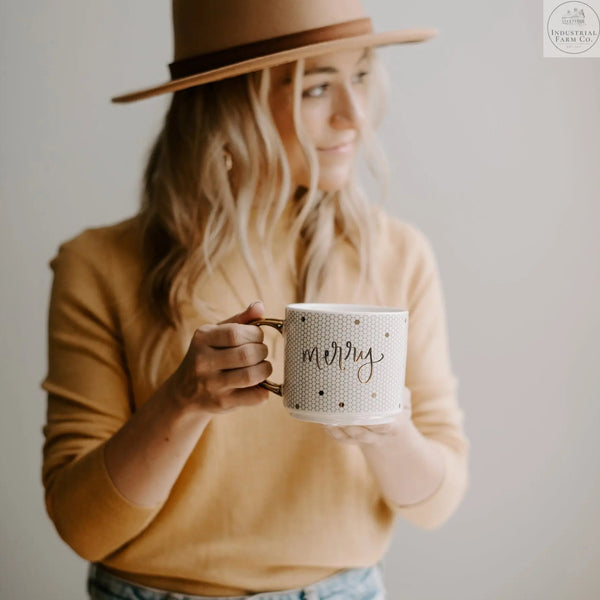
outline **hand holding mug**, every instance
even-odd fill
[[[408,388],[404,388],[404,408],[402,412],[398,414],[394,421],[388,423],[372,425],[358,425],[340,426],[324,425],[324,428],[329,435],[337,441],[349,444],[378,444],[393,436],[402,434],[402,429],[406,421],[411,419],[411,393]]]
[[[184,359],[168,381],[172,396],[187,406],[194,405],[209,413],[223,413],[239,407],[257,405],[266,401],[269,393],[260,384],[272,374],[272,364],[265,360],[269,350],[263,342],[263,333],[261,329],[249,323],[264,316],[264,308],[261,302],[253,303],[243,312],[215,325],[203,325],[195,331]]]

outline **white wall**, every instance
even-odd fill
[[[472,448],[472,484],[459,512],[442,529],[429,533],[399,522],[385,572],[391,599],[590,599],[600,597],[600,469],[598,337],[600,333],[600,59],[542,59],[542,2],[392,2],[365,0],[378,27],[435,26],[442,32],[434,41],[384,51],[394,83],[393,108],[381,132],[393,166],[394,197],[391,212],[419,225],[431,239],[438,254],[447,302],[453,364],[461,382],[461,398]],[[61,241],[87,227],[115,221],[134,213],[144,155],[164,113],[166,97],[123,106],[110,105],[109,96],[165,80],[172,51],[169,2],[138,0],[96,2],[30,0],[0,4],[0,170],[1,360],[4,415],[0,423],[0,597],[82,599],[85,565],[59,539],[44,512],[40,474],[44,396],[39,386],[46,369],[45,332],[50,273],[47,265]]]

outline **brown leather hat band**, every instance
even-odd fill
[[[332,25],[242,45],[215,52],[188,58],[173,62],[169,66],[172,80],[220,68],[251,59],[269,55],[309,45],[345,38],[368,34],[373,32],[371,19],[367,18],[355,20]]]

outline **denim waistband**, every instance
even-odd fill
[[[379,564],[371,567],[348,569],[320,581],[301,588],[271,592],[256,593],[248,595],[223,597],[191,595],[153,588],[136,584],[113,574],[99,564],[95,563],[90,565],[88,580],[88,591],[90,600],[258,600],[385,600],[385,593]]]

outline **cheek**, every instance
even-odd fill
[[[309,185],[309,179],[308,166],[294,127],[292,107],[291,103],[282,98],[272,102],[271,106],[272,114],[289,162],[292,179],[296,185]],[[315,147],[332,142],[328,128],[329,109],[326,100],[315,102],[306,102],[301,104],[301,114],[302,128],[310,143]],[[331,157],[317,152],[317,158],[319,165],[319,178],[318,187],[323,190],[332,191],[340,189],[347,181],[351,171],[353,162],[351,157]]]
[[[311,142],[316,146],[325,141],[324,139],[327,132],[329,109],[326,101],[322,100],[316,101],[317,100],[303,103],[301,111],[301,118],[304,131]]]

